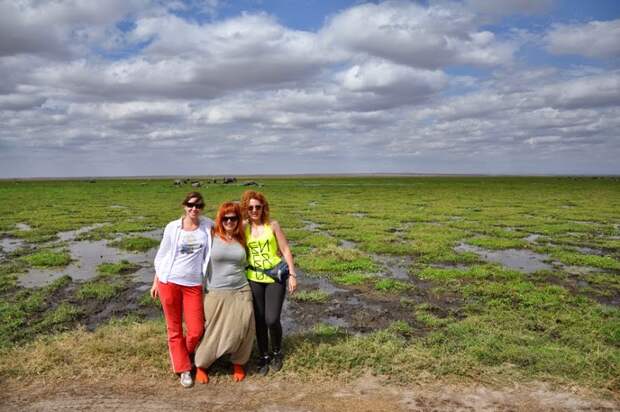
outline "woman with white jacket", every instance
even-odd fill
[[[182,203],[185,212],[183,217],[169,223],[166,227],[154,263],[156,273],[151,290],[151,297],[160,298],[166,323],[168,347],[173,371],[180,375],[180,384],[185,387],[193,386],[191,371],[193,367],[192,360],[195,350],[201,339],[204,329],[203,300],[203,281],[210,253],[212,220],[200,216],[205,203],[201,194],[197,192],[189,192]],[[187,335],[183,335],[183,321],[185,321]]]

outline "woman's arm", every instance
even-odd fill
[[[278,248],[281,254],[285,260],[289,267],[289,271],[290,275],[288,283],[288,289],[290,293],[293,293],[297,288],[296,270],[295,269],[293,256],[290,249],[287,239],[278,222],[277,221],[273,221],[270,223],[278,244]]]
[[[157,275],[158,269],[162,263],[162,261],[167,253],[169,253],[170,246],[169,231],[170,233],[169,225],[167,225],[164,230],[158,251],[154,260],[155,273],[152,286],[150,292],[151,296],[153,299],[157,298],[159,294],[158,289],[158,277]]]

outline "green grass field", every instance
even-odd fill
[[[319,322],[303,331],[286,337],[287,363],[284,372],[303,378],[338,375],[344,369],[353,377],[370,371],[398,382],[447,377],[465,381],[507,382],[539,380],[617,393],[620,389],[620,180],[612,178],[425,177],[332,178],[256,178],[270,202],[272,217],[280,221],[291,243],[297,264],[307,278],[324,278],[351,294],[386,307],[384,328],[362,333]],[[136,269],[126,262],[109,262],[92,281],[77,282],[66,276],[45,287],[29,289],[18,286],[19,275],[34,267],[52,267],[60,271],[73,259],[56,234],[102,223],[78,238],[109,241],[112,246],[127,250],[149,250],[154,243],[139,233],[159,229],[182,213],[179,204],[190,186],[176,187],[169,180],[35,181],[0,181],[0,237],[22,239],[22,247],[0,256],[0,377],[20,379],[30,376],[66,377],[87,365],[106,377],[141,367],[150,377],[169,374],[162,319],[146,320],[131,315],[103,324],[91,332],[77,328],[89,310],[105,307],[126,292],[130,284],[126,273]],[[461,244],[493,254],[512,253],[542,259],[541,269],[522,270],[489,260],[474,252],[454,250]],[[245,188],[239,185],[211,184],[200,189],[206,199],[205,215],[213,216],[219,202],[238,199]],[[293,302],[301,308],[327,307],[332,300],[325,292],[302,292]],[[387,278],[386,258],[398,261],[405,276]],[[56,350],[65,354],[62,362],[54,362]],[[140,294],[141,308],[149,304]],[[345,317],[354,319],[357,313],[346,313]]]

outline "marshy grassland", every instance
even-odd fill
[[[566,177],[302,177],[298,178],[256,178],[270,202],[273,217],[284,226],[302,275],[300,292],[287,303],[286,364],[279,376],[305,383],[323,379],[355,379],[370,373],[393,385],[444,381],[467,384],[509,385],[515,383],[543,382],[561,387],[580,387],[617,400],[620,389],[620,181],[616,178]],[[191,186],[174,187],[171,180],[137,180],[57,181],[0,181],[0,382],[59,381],[81,378],[113,379],[138,373],[145,379],[170,379],[164,327],[157,303],[151,301],[144,286],[153,266],[130,257],[155,252],[163,225],[180,215],[179,203]],[[247,186],[206,184],[200,190],[208,201],[204,214],[212,217],[220,201],[238,199]],[[110,247],[119,254],[97,263],[91,274],[73,274],[80,265],[76,245]],[[49,279],[27,285],[21,280],[40,269]],[[147,274],[141,280],[134,275],[141,270]]]

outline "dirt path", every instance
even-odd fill
[[[256,378],[251,378],[239,384],[233,384],[227,376],[216,377],[207,385],[198,385],[191,389],[182,389],[175,381],[155,382],[147,386],[143,381],[139,386],[127,379],[95,384],[84,382],[60,382],[52,384],[34,384],[24,385],[17,382],[4,383],[0,398],[0,411],[53,411],[76,410],[103,411],[126,411],[143,410],[150,411],[189,410],[212,411],[259,411],[272,412],[305,411],[353,411],[357,412],[398,411],[615,411],[620,409],[618,400],[601,400],[585,394],[554,390],[544,385],[515,386],[510,388],[494,389],[482,386],[461,386],[437,384],[405,387],[383,384],[379,378],[367,376],[346,384],[334,382],[308,383],[296,383]]]

